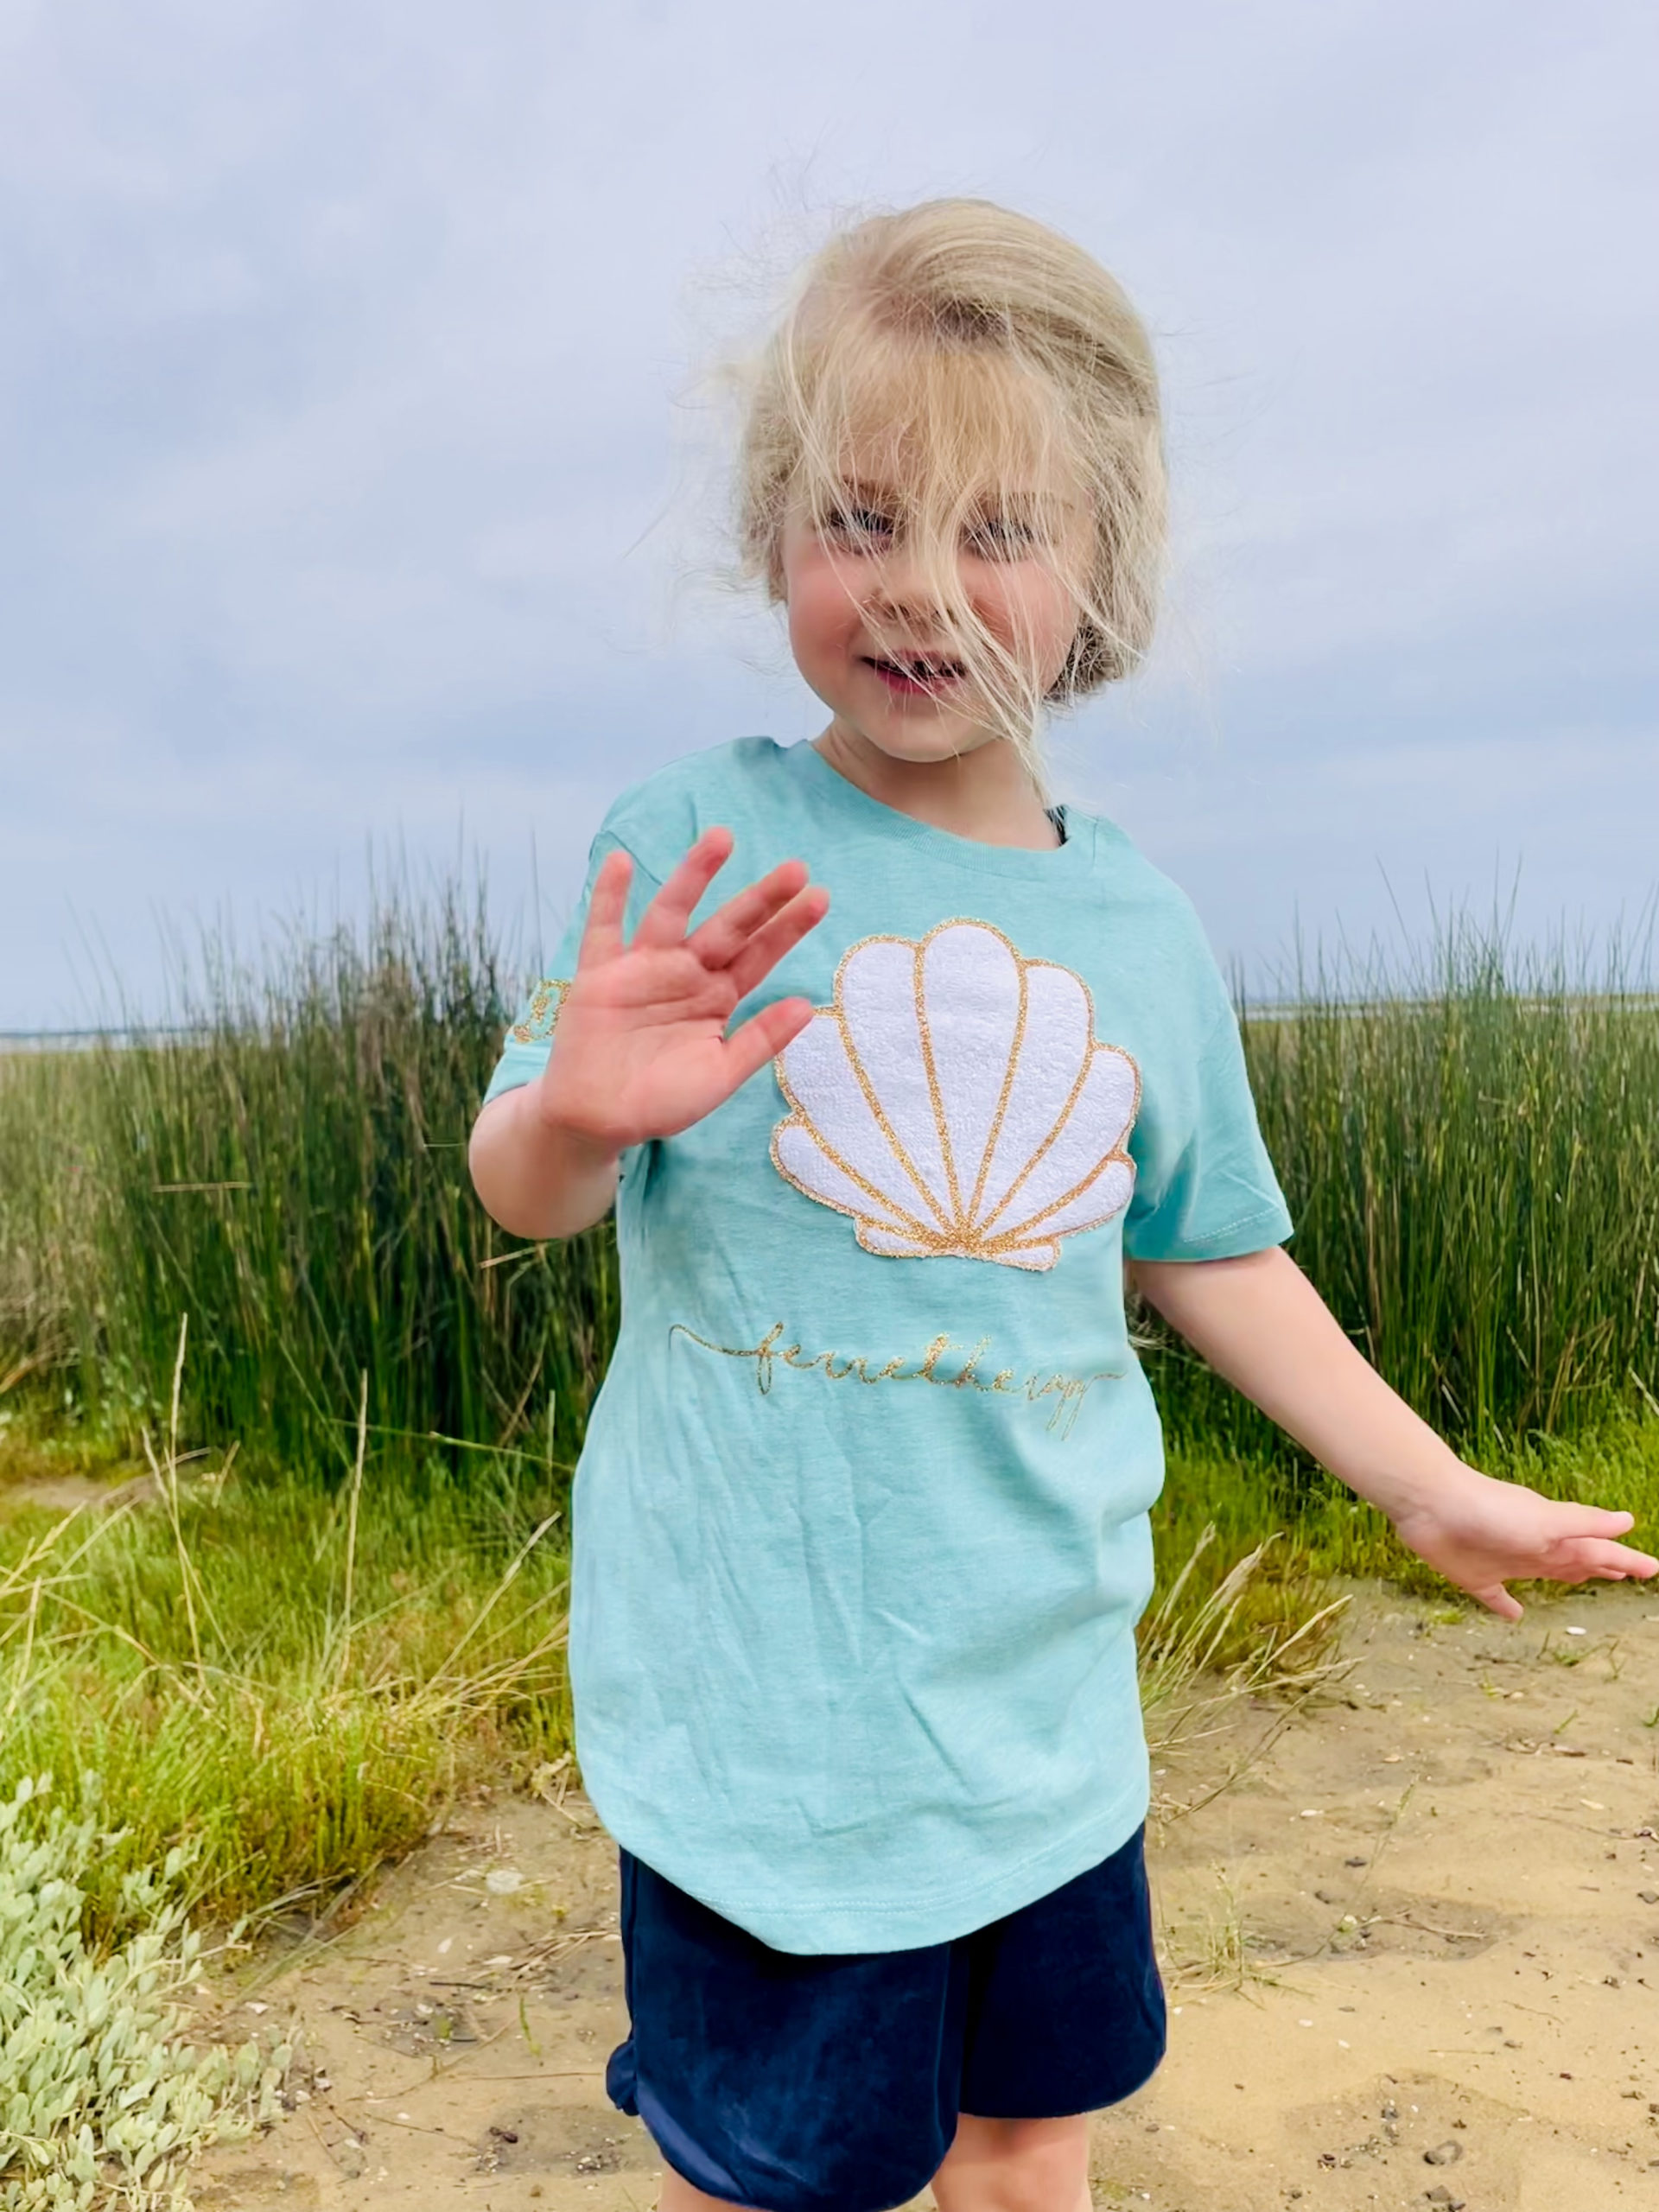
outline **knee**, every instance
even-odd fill
[[[956,2139],[933,2185],[940,2212],[1086,2212],[1090,2202],[1088,2186],[1089,2120],[1087,2114],[1063,2120],[994,2120],[963,2115]]]

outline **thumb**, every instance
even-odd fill
[[[1611,1536],[1624,1535],[1635,1526],[1635,1515],[1630,1511],[1586,1508],[1585,1516],[1586,1525],[1583,1533]]]

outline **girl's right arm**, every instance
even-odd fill
[[[479,1116],[468,1154],[474,1185],[486,1210],[509,1232],[536,1240],[570,1236],[602,1217],[613,1199],[621,1151],[683,1130],[714,1109],[798,1034],[813,1015],[810,1001],[789,998],[763,1008],[728,1037],[725,1029],[736,1007],[826,912],[830,898],[799,861],[785,862],[721,906],[688,937],[690,917],[733,849],[730,832],[715,828],[699,838],[647,908],[630,944],[622,928],[632,862],[620,849],[607,855],[595,879],[575,976],[560,1005],[549,1062],[538,1079],[496,1098]]]

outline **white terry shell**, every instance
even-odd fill
[[[969,918],[943,922],[918,941],[875,935],[851,945],[837,968],[833,999],[773,1063],[791,1114],[775,1126],[771,1154],[780,1173],[806,1196],[855,1218],[858,1242],[870,1252],[894,1257],[962,1256],[1037,1270],[1054,1266],[1061,1238],[1103,1225],[1128,1205],[1135,1168],[1123,1148],[1140,1103],[1140,1071],[1127,1052],[1094,1039],[1091,995],[1071,969],[1022,956],[1000,930]]]

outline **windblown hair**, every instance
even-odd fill
[[[1045,710],[1065,706],[1135,668],[1151,641],[1161,581],[1166,532],[1166,485],[1156,369],[1147,331],[1119,284],[1081,248],[1035,221],[982,200],[946,198],[864,220],[840,232],[808,263],[748,378],[738,483],[738,537],[744,574],[783,598],[782,533],[790,515],[857,528],[855,480],[868,470],[899,488],[901,512],[893,518],[995,730],[1013,741],[1040,786],[1039,734]],[[1076,605],[1077,632],[1061,677],[1041,697],[1027,668],[976,618],[959,579],[958,549],[1015,518],[1022,550],[1039,554],[1079,538],[1078,506],[1091,524],[1091,559],[1053,562]]]

